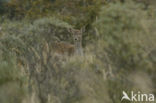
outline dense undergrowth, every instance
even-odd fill
[[[54,51],[52,47],[54,42],[63,42],[73,43],[72,36],[68,29],[71,28],[78,27],[83,24],[76,25],[66,22],[69,20],[64,20],[54,16],[42,17],[38,19],[32,20],[25,19],[18,21],[6,19],[1,23],[2,30],[0,32],[0,103],[77,103],[121,103],[122,91],[131,92],[131,91],[156,94],[156,77],[155,75],[156,71],[155,66],[156,68],[156,22],[154,9],[150,8],[145,10],[145,6],[142,4],[137,4],[131,1],[123,3],[115,2],[105,5],[100,9],[96,18],[83,35],[83,41],[84,55],[83,57],[79,56],[63,57],[54,55]],[[128,103],[128,101],[122,101]]]

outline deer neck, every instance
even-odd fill
[[[78,55],[83,55],[82,44],[81,40],[80,42],[75,42],[74,46],[75,44],[75,54]]]

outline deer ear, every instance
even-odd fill
[[[69,30],[67,31],[73,34],[73,29],[71,28],[66,29]]]

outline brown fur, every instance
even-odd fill
[[[66,55],[70,56],[74,54],[75,50],[75,49],[74,45],[62,42],[57,42],[53,44],[52,47],[52,51],[53,51],[58,54],[62,55]]]

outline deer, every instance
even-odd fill
[[[72,44],[64,42],[56,42],[52,44],[52,48],[54,52],[55,53],[61,55],[66,55],[70,56],[74,55],[81,56],[83,55],[82,40],[83,29],[77,30],[79,29],[73,29],[69,28],[68,31],[69,32],[73,35],[72,36],[74,44]]]

